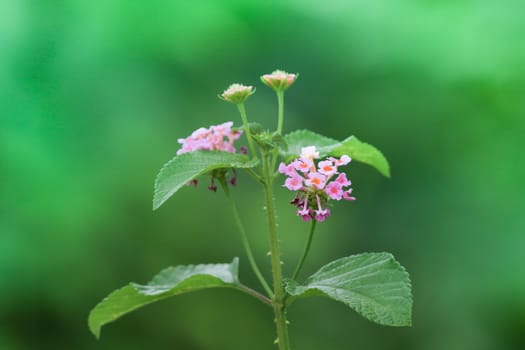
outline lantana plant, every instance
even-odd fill
[[[275,342],[280,350],[289,350],[287,310],[294,301],[305,297],[322,296],[341,302],[369,320],[385,326],[410,326],[412,306],[411,284],[408,273],[389,253],[365,253],[344,257],[327,264],[304,280],[299,278],[305,260],[309,252],[317,223],[339,219],[331,214],[330,207],[341,201],[355,201],[347,169],[354,161],[372,166],[386,177],[390,177],[388,161],[378,149],[351,136],[341,142],[307,130],[299,130],[283,135],[284,109],[284,93],[297,79],[299,75],[278,71],[261,76],[261,81],[277,93],[277,130],[270,131],[258,124],[248,122],[244,103],[256,91],[252,86],[233,84],[218,97],[237,106],[243,126],[235,127],[232,121],[195,130],[190,136],[178,140],[181,146],[175,157],[162,167],[155,181],[153,209],[157,209],[176,192],[189,186],[198,186],[198,177],[208,177],[208,189],[216,193],[219,185],[229,204],[249,263],[260,284],[260,288],[246,286],[239,281],[237,257],[231,263],[190,265],[169,267],[158,274],[146,285],[131,283],[111,293],[91,310],[88,321],[90,330],[98,339],[101,327],[128,313],[148,304],[184,293],[215,287],[228,287],[251,295],[274,310],[277,337]],[[237,173],[240,169],[250,175],[264,189],[264,206],[267,219],[272,283],[267,281],[258,264],[249,242],[249,235],[232,196],[232,188],[237,186]],[[275,185],[293,192],[289,197],[299,221],[308,222],[309,227],[304,250],[292,275],[287,278],[283,276],[274,192]],[[249,148],[235,144],[244,134]]]

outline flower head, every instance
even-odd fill
[[[242,131],[238,130],[232,130],[233,122],[229,121],[222,124],[209,126],[211,128],[200,128],[194,131],[191,135],[186,138],[182,138],[177,141],[182,144],[182,148],[177,151],[177,155],[198,150],[213,150],[224,151],[232,153],[237,152],[233,145],[234,141],[240,138]]]
[[[275,91],[284,91],[294,83],[298,76],[298,74],[293,74],[280,70],[276,70],[270,74],[266,74],[261,77],[261,81],[266,85]]]
[[[283,186],[290,190],[297,192],[291,204],[297,206],[296,214],[301,217],[304,221],[314,220],[319,221],[325,221],[331,214],[328,208],[328,201],[333,200],[338,201],[342,199],[350,201],[355,199],[352,195],[352,189],[348,188],[351,184],[344,172],[338,172],[338,166],[347,165],[350,161],[350,157],[344,155],[339,158],[330,157],[315,164],[314,159],[319,158],[319,153],[314,146],[311,146],[302,148],[300,157],[294,160],[290,164],[281,163],[278,171],[288,177]],[[335,178],[335,174],[340,174]]]
[[[255,92],[252,86],[248,86],[236,83],[229,86],[220,96],[222,98],[226,101],[237,104],[241,104],[251,95]]]

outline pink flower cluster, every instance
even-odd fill
[[[210,150],[223,151],[233,153],[237,152],[233,144],[235,140],[239,139],[242,134],[242,130],[232,130],[233,122],[229,121],[219,125],[213,125],[208,128],[200,128],[196,130],[188,137],[179,139],[178,141],[183,147],[177,151],[177,155],[190,152],[202,150]],[[208,189],[215,192],[218,189],[214,182],[215,179],[213,173]],[[237,181],[237,175],[235,169],[232,168],[233,176],[229,181],[231,185],[235,186]],[[197,187],[198,182],[196,178],[187,183],[187,185]],[[247,149],[243,145],[240,149],[240,153],[247,154]]]
[[[342,199],[349,200],[356,200],[352,195],[351,183],[344,172],[338,172],[338,167],[346,165],[351,161],[350,157],[346,155],[341,156],[339,159],[331,157],[317,163],[317,167],[313,159],[319,158],[319,154],[313,146],[302,148],[301,156],[290,163],[291,164],[280,163],[278,171],[288,177],[283,186],[292,191],[298,191],[291,204],[296,205],[298,209],[296,213],[305,221],[313,219],[317,221],[323,221],[330,216],[330,210],[326,207],[329,199],[338,201]]]
[[[229,121],[219,125],[214,125],[207,129],[205,128],[200,128],[194,131],[191,135],[186,138],[182,138],[177,141],[182,144],[182,148],[177,151],[177,155],[198,150],[213,150],[224,151],[232,153],[237,152],[233,145],[234,141],[240,138],[242,131],[238,130],[232,130],[233,122]]]

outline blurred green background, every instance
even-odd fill
[[[259,90],[246,104],[251,120],[275,127],[276,97],[257,78],[277,68],[300,73],[299,81],[287,92],[285,130],[307,128],[340,140],[351,133],[383,150],[392,165],[392,179],[384,179],[370,167],[356,163],[350,169],[358,202],[337,205],[330,220],[320,225],[304,274],[336,258],[364,251],[391,251],[411,274],[415,296],[413,328],[394,329],[374,325],[338,303],[320,298],[295,303],[289,312],[293,349],[368,349],[475,350],[525,349],[525,34],[524,1],[443,0],[209,1],[56,1],[2,0],[0,12],[0,349],[180,349],[191,350],[272,349],[275,335],[271,311],[253,299],[230,290],[212,290],[181,296],[140,310],[105,328],[99,342],[89,333],[86,322],[88,311],[111,291],[131,281],[142,283],[168,265],[230,261],[235,256],[241,256],[241,279],[248,285],[259,287],[250,270],[222,193],[209,193],[205,187],[183,189],[156,213],[151,211],[153,180],[158,170],[178,149],[177,139],[199,127],[230,120],[241,123],[234,107],[215,97],[232,82],[252,83]],[[264,272],[269,275],[262,192],[249,177],[242,175],[234,191]],[[291,194],[282,188],[277,194],[285,272],[290,273],[303,247],[307,229],[287,203]]]

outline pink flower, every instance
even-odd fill
[[[330,215],[330,211],[327,207],[326,209],[316,210],[315,211],[315,220],[321,222],[325,221]]]
[[[343,197],[345,200],[352,201],[356,200],[356,198],[349,195],[352,193],[352,189],[350,189],[348,190],[343,193]]]
[[[351,181],[348,180],[346,174],[344,173],[342,173],[336,178],[335,182],[339,183],[342,186],[346,187],[351,185]]]
[[[283,174],[287,176],[291,176],[295,174],[296,174],[295,168],[293,164],[286,165],[284,162],[281,162],[278,169],[279,173]]]
[[[312,209],[308,208],[308,201],[304,201],[304,203],[299,203],[303,205],[303,207],[302,209],[298,209],[296,213],[297,215],[302,217],[303,221],[305,221],[306,222],[311,220],[312,218]]]
[[[342,186],[339,182],[333,181],[326,186],[325,192],[331,199],[336,200],[340,200],[343,196],[344,191],[342,190]]]
[[[310,172],[312,170],[316,171],[315,170],[314,162],[311,159],[307,158],[299,158],[301,159],[297,159],[291,163],[295,168],[296,170],[301,172],[304,173]]]
[[[331,177],[333,175],[337,173],[337,167],[333,165],[333,163],[331,161],[327,160],[326,161],[322,161],[318,163],[318,168],[319,173],[326,175],[327,177]]]
[[[288,188],[289,190],[294,191],[300,190],[303,186],[303,177],[302,177],[296,173],[291,175],[285,182],[284,187]]]
[[[330,160],[337,166],[342,166],[346,165],[351,162],[351,158],[347,155],[342,155],[340,159],[329,157],[329,161]]]
[[[306,185],[314,188],[315,189],[321,189],[325,186],[326,178],[325,176],[319,173],[315,172],[312,172],[308,174],[308,178],[305,182]]]
[[[282,163],[279,166],[279,172],[288,176],[283,186],[290,190],[298,192],[290,203],[298,207],[296,214],[301,217],[305,222],[313,219],[317,221],[325,221],[331,214],[328,208],[328,201],[331,200],[339,201],[343,199],[351,201],[356,199],[352,195],[351,183],[344,172],[338,173],[338,166],[345,165],[350,161],[350,157],[344,155],[339,159],[331,157],[326,160],[322,160],[316,165],[314,161],[319,155],[315,146],[310,146],[302,148],[301,156],[288,164]],[[330,181],[335,174],[339,174],[334,180]]]
[[[195,140],[207,138],[211,133],[211,129],[202,128],[202,127],[193,132],[190,137]]]
[[[231,127],[233,126],[233,122],[229,121],[222,124],[217,125],[210,128],[214,133],[222,135],[230,134],[231,132]]]
[[[300,159],[308,159],[312,160],[314,159],[318,159],[320,156],[319,152],[317,151],[315,146],[310,146],[306,147],[303,147],[301,150]]]
[[[194,131],[191,135],[186,138],[177,139],[179,143],[182,144],[182,148],[177,151],[177,155],[198,150],[215,150],[235,153],[235,148],[233,145],[234,141],[240,138],[242,131],[232,131],[233,122],[227,122],[222,124],[214,126],[210,126],[210,128],[200,128]]]
[[[319,209],[315,210],[315,219],[320,222],[325,221],[325,220],[330,214],[330,212],[328,208],[323,209],[321,205],[321,201],[319,195],[316,195],[317,202],[318,206],[318,208]]]

